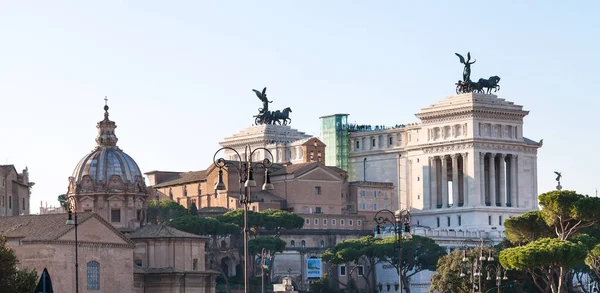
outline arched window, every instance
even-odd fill
[[[305,240],[302,240],[301,242],[301,246],[302,248],[306,247],[306,243]]]
[[[293,240],[290,241],[290,246],[291,248],[295,248],[295,241]]]
[[[100,265],[97,261],[91,261],[87,263],[87,289],[90,290],[100,290]]]
[[[324,240],[321,240],[320,243],[320,248],[324,248],[325,247],[325,243]]]

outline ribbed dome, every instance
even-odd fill
[[[114,175],[118,175],[124,183],[135,183],[137,176],[143,176],[136,162],[128,155],[116,146],[118,139],[115,134],[116,124],[109,119],[108,104],[104,108],[105,111],[103,120],[97,123],[98,134],[96,139],[97,147],[80,161],[74,171],[72,176],[76,182],[81,182],[82,177],[89,175],[96,183],[103,182],[107,182]]]
[[[124,183],[132,183],[136,181],[136,176],[143,176],[136,162],[128,155],[117,147],[104,147],[100,146],[87,155],[79,162],[72,175],[77,182],[80,182],[83,176],[88,175],[97,183],[101,181],[105,182],[109,180],[112,175],[118,175]]]

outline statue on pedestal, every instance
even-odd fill
[[[269,110],[269,103],[273,103],[267,99],[266,92],[266,86],[261,92],[253,88],[253,90],[257,96],[263,103],[263,108],[259,108],[259,114],[254,116],[256,125],[267,124],[273,124],[286,125],[291,122],[288,114],[292,112],[291,108],[287,107],[282,110],[273,111],[273,112]]]
[[[459,58],[461,63],[464,64],[463,75],[463,80],[459,80],[456,84],[456,90],[457,94],[468,93],[472,92],[477,93],[485,93],[490,94],[499,90],[500,88],[498,84],[501,78],[497,76],[493,76],[488,79],[481,78],[476,82],[471,81],[470,77],[471,71],[470,65],[474,64],[476,60],[471,61],[470,51],[468,52],[466,61],[462,55],[455,53]]]

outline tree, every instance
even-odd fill
[[[62,194],[58,196],[58,200],[60,204],[60,206],[64,208],[65,209],[67,209],[67,201],[66,194]]]
[[[472,291],[471,289],[473,285],[470,282],[471,268],[469,267],[464,268],[465,263],[461,262],[464,256],[464,252],[460,250],[454,250],[453,252],[440,258],[437,264],[437,268],[431,278],[431,285],[429,291],[432,292],[436,291],[441,292],[464,293],[468,293]],[[471,249],[466,251],[468,259],[474,259],[479,257],[478,251]],[[462,273],[466,274],[466,277],[459,277]],[[483,292],[485,291],[479,290],[477,290]]]
[[[279,236],[281,232],[286,229],[299,229],[303,227],[304,223],[304,218],[293,213],[280,210],[267,210],[259,212],[248,211],[248,225],[250,233],[252,237],[257,237],[262,229],[267,230],[274,231],[276,236]],[[217,217],[217,219],[223,222],[235,224],[243,228],[244,224],[244,212],[243,209],[234,210]]]
[[[181,217],[174,219],[168,223],[170,226],[182,231],[186,232],[210,237],[208,248],[206,252],[211,264],[216,264],[226,284],[227,292],[231,292],[229,280],[227,273],[219,263],[219,255],[227,249],[226,247],[222,247],[218,240],[225,236],[237,234],[241,231],[237,225],[228,223],[223,223],[214,218],[208,217],[203,218],[195,215],[186,215]]]
[[[543,292],[566,292],[566,284],[565,275],[567,269],[571,269],[576,265],[584,260],[587,254],[587,246],[581,242],[574,242],[563,240],[556,238],[543,238],[529,243],[523,246],[504,249],[500,255],[500,261],[503,267],[510,269],[524,270],[531,274],[538,289]]]
[[[538,210],[539,211],[531,211],[517,217],[513,217],[508,219],[504,222],[505,230],[504,234],[511,244],[518,245],[525,244],[541,238],[553,237],[555,231],[547,225],[542,216],[542,212]]]
[[[571,236],[576,234],[584,228],[594,226],[600,218],[600,198],[590,197],[578,194],[574,191],[550,191],[539,196],[539,202],[542,207],[542,216],[548,226],[553,227],[557,236],[560,240],[566,240]]]
[[[149,222],[158,223],[165,223],[177,218],[188,214],[187,209],[181,205],[169,199],[162,200],[153,200],[149,201],[147,213]]]
[[[281,252],[285,249],[286,243],[285,241],[275,237],[259,237],[252,239],[248,242],[248,250],[249,254],[254,255],[262,253],[263,248],[270,251],[273,254],[277,252]]]
[[[515,245],[526,245],[505,249],[499,254],[503,266],[527,271],[531,275],[536,286],[541,292],[566,292],[568,282],[574,266],[583,261],[588,250],[597,242],[596,238],[586,236],[582,233],[591,233],[598,234],[594,226],[600,218],[600,198],[592,198],[578,194],[574,191],[550,191],[539,196],[541,211],[527,213],[521,216],[507,220],[505,225],[507,238]]]
[[[401,268],[403,288],[406,293],[410,293],[410,289],[409,278],[424,270],[429,270],[434,271],[440,257],[446,255],[445,250],[436,243],[431,238],[414,235],[409,239],[402,240],[402,261]],[[395,237],[388,237],[377,241],[375,249],[376,255],[380,260],[388,262],[398,270],[398,251]]]
[[[194,215],[198,215],[198,211],[197,207],[195,203],[194,203],[192,204],[191,204],[188,210],[189,214]]]
[[[12,293],[31,292],[35,289],[37,278],[37,274],[35,270],[19,270],[17,267],[17,258],[13,250],[6,245],[6,238],[0,236],[0,288],[2,288],[2,292]]]
[[[374,284],[370,281],[374,280],[374,274],[375,266],[378,262],[377,256],[381,255],[377,251],[377,240],[372,236],[365,236],[358,239],[350,239],[336,244],[335,247],[327,249],[321,256],[323,261],[334,265],[339,265],[351,263],[356,266],[348,272],[349,282],[352,280],[352,273],[359,265],[363,265],[363,272],[362,276],[367,286],[367,292],[373,292]],[[348,286],[338,280],[339,283],[346,287]]]

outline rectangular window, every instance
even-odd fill
[[[360,147],[360,142],[358,141],[356,141],[356,149],[359,149]]]
[[[339,267],[339,275],[342,276],[346,276],[346,266],[342,266],[344,265],[340,266]]]
[[[25,210],[26,209],[25,204],[25,198],[22,198],[22,209]]]
[[[315,195],[320,195],[321,193],[321,187],[319,186],[315,186]]]
[[[353,220],[349,220],[348,222],[350,227],[351,226],[353,225]]]
[[[366,210],[367,206],[366,203],[363,202],[361,205],[361,208],[364,210]]]
[[[321,207],[315,207],[315,213],[317,214],[321,214]]]
[[[373,206],[373,211],[377,211],[378,208],[376,203],[374,203]]]
[[[375,147],[376,140],[374,139],[372,139],[372,147]]]
[[[502,225],[503,223],[502,219],[503,221],[501,214],[499,217],[499,225]]]
[[[366,197],[366,191],[365,190],[361,190],[361,197]]]
[[[116,223],[121,222],[121,210],[119,209],[112,209],[111,212],[111,222]]]
[[[336,225],[336,219],[332,219],[331,223],[333,224],[331,225]]]
[[[323,219],[322,222],[323,220],[323,225],[327,225],[327,219]]]
[[[388,209],[389,207],[390,206],[386,203],[385,205],[384,203],[384,209]]]
[[[357,266],[357,272],[358,276],[363,276],[364,274],[364,267],[362,266]]]
[[[137,221],[141,221],[142,215],[142,210],[140,209],[139,208],[136,212],[136,217]]]
[[[449,217],[447,217],[447,226],[450,226],[451,224],[451,218]]]
[[[196,271],[198,270],[198,259],[194,258],[193,261],[193,270]]]
[[[437,227],[440,227],[440,218],[438,218],[440,217],[436,218],[437,223]]]
[[[393,145],[393,137],[390,136],[389,139],[389,145]]]
[[[458,216],[458,226],[461,226],[462,222],[461,216]]]
[[[12,196],[9,195],[8,199],[8,203],[9,209],[12,209]]]
[[[373,198],[377,198],[377,191],[373,191]]]
[[[490,216],[488,216],[488,225],[492,225],[492,217]]]

